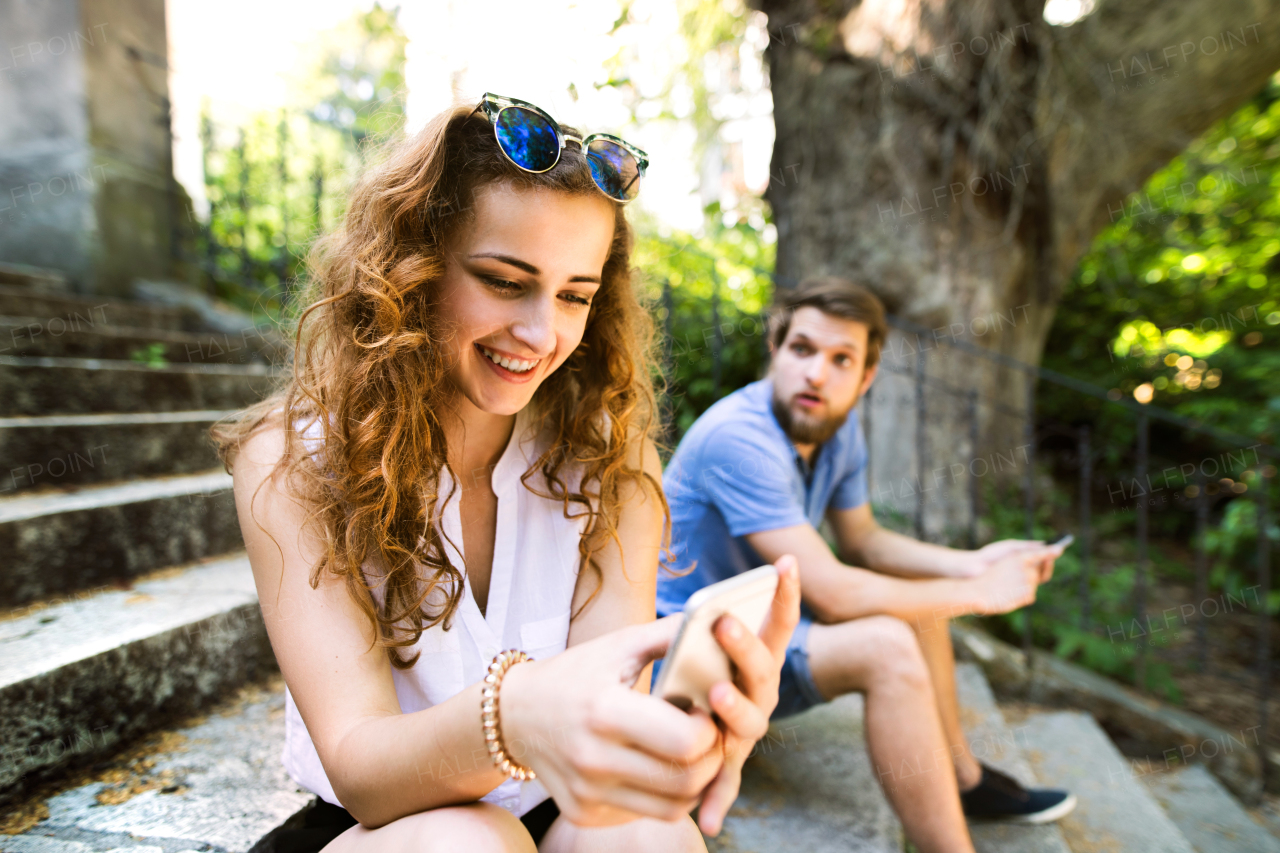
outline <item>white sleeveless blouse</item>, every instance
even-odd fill
[[[565,650],[570,621],[571,604],[580,565],[578,547],[586,519],[565,519],[562,502],[540,497],[525,487],[520,478],[547,446],[534,432],[526,409],[518,415],[510,442],[490,475],[497,501],[496,532],[487,608],[482,615],[464,575],[464,591],[448,632],[439,624],[425,631],[410,653],[421,653],[412,669],[391,671],[402,713],[411,713],[435,706],[482,679],[490,660],[503,649],[518,648],[541,660]],[[291,694],[286,687],[284,767],[295,782],[330,803],[340,805]],[[481,799],[521,816],[549,796],[540,783],[509,779]],[[445,504],[438,519],[450,560],[457,567],[465,566],[459,508],[460,491]],[[423,783],[491,766],[486,752],[471,756],[442,758],[436,766],[417,768]],[[441,475],[440,495],[448,495],[453,480],[445,470]],[[317,422],[303,434],[318,444],[320,435]],[[565,476],[569,489],[577,489],[578,481]],[[480,707],[475,708],[475,726],[480,727]],[[529,482],[542,487],[541,476],[537,474]],[[374,588],[375,597],[381,600],[381,588]]]

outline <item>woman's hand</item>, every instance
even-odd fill
[[[712,686],[709,695],[711,706],[720,719],[723,735],[723,766],[703,796],[698,822],[702,832],[713,836],[719,834],[725,816],[738,795],[742,768],[754,745],[767,732],[770,716],[778,701],[779,679],[788,643],[799,618],[800,587],[796,557],[784,554],[775,564],[779,574],[779,581],[771,609],[758,637],[750,634],[738,619],[726,614],[717,621],[715,628],[717,638],[735,664],[737,672],[734,682],[721,682]]]
[[[665,654],[683,619],[678,615],[628,627],[569,648],[554,658],[511,666],[504,678],[499,699],[500,726],[506,750],[512,759],[534,770],[568,821],[582,826],[600,826],[624,823],[642,815],[672,821],[692,811],[703,791],[720,770],[723,759],[718,728],[704,712],[689,714],[658,698],[632,690],[638,676],[651,661]],[[773,669],[774,698],[776,702],[777,666]]]

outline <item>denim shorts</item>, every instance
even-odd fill
[[[813,623],[812,618],[803,612],[786,649],[786,656],[781,670],[778,702],[770,719],[779,719],[797,714],[826,701],[821,695],[814,683],[810,669],[807,645],[809,630]],[[654,661],[651,689],[655,686],[664,659]]]

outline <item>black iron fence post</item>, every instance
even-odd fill
[[[1209,508],[1209,496],[1207,490],[1207,482],[1203,471],[1197,465],[1195,511],[1196,515],[1195,578],[1195,592],[1199,614],[1196,623],[1196,648],[1198,667],[1201,672],[1207,671],[1207,628],[1201,608],[1208,597],[1208,573],[1207,540]]]
[[[1148,546],[1149,527],[1148,522],[1148,489],[1143,485],[1147,480],[1149,445],[1149,417],[1144,411],[1138,417],[1136,484],[1135,494],[1137,551],[1135,571],[1134,604],[1135,618],[1143,637],[1147,635],[1144,627],[1147,590]],[[1135,660],[1135,683],[1141,689],[1145,689],[1147,644],[1138,639]]]
[[[1259,620],[1258,659],[1259,730],[1257,742],[1265,749],[1269,712],[1269,697],[1271,677],[1270,646],[1269,636],[1271,619],[1267,605],[1270,587],[1268,519],[1267,493],[1266,482],[1260,471],[1255,480],[1256,485],[1257,561],[1258,600],[1260,604]],[[1262,766],[1265,777],[1267,764],[1264,759]]]
[[[915,370],[916,437],[917,473],[917,489],[914,525],[916,538],[921,541],[925,540],[924,480],[928,468],[926,422],[925,377],[925,361],[922,354],[917,352]]]
[[[1026,411],[1024,427],[1024,442],[1026,446],[1026,469],[1024,477],[1024,504],[1026,539],[1034,539],[1035,502],[1034,485],[1035,439],[1035,402],[1036,376],[1034,371],[1028,370],[1026,380]],[[1022,648],[1026,662],[1030,665],[1033,641],[1032,620],[1034,604],[1025,608],[1022,630]]]
[[[719,278],[713,267],[711,279],[712,284],[711,308],[714,331],[712,350],[712,394],[713,400],[718,400],[720,396],[722,376],[722,363],[724,343],[723,333],[721,327],[720,312]]]
[[[671,390],[675,380],[673,329],[674,313],[674,295],[669,279],[664,277],[662,285],[662,305],[664,310],[663,327],[663,362],[662,366],[664,379],[662,415],[663,419],[663,442],[669,447],[675,442],[675,422],[674,403]]]
[[[971,458],[969,465],[970,475],[967,479],[968,484],[969,518],[968,545],[970,549],[978,548],[979,530],[979,500],[977,478],[972,475],[973,460],[978,457],[980,437],[979,432],[978,405],[978,393],[975,389],[969,391],[967,403],[967,414],[969,426],[969,439]]]
[[[1087,630],[1091,619],[1090,604],[1091,540],[1091,500],[1092,466],[1091,436],[1088,425],[1080,426],[1078,438],[1078,452],[1080,467],[1079,498],[1079,513],[1080,535],[1079,551],[1081,568],[1078,589],[1080,604],[1080,620],[1079,627],[1083,630]]]

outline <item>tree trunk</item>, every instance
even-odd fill
[[[1280,0],[1098,1],[1096,11],[1070,27],[1051,26],[1043,20],[1043,0],[752,0],[770,18],[768,57],[777,131],[767,195],[778,231],[777,278],[780,288],[813,274],[834,273],[864,282],[881,296],[891,312],[932,330],[920,336],[893,334],[870,404],[862,407],[872,447],[873,501],[898,507],[910,521],[924,489],[924,533],[939,540],[967,527],[970,478],[1023,471],[1030,457],[1024,430],[1029,385],[1021,375],[939,346],[939,340],[968,342],[1036,365],[1060,294],[1081,255],[1131,192],[1211,125],[1257,92],[1280,64]],[[969,441],[967,389],[980,391],[978,446]],[[921,366],[927,382],[922,399],[914,385]]]

